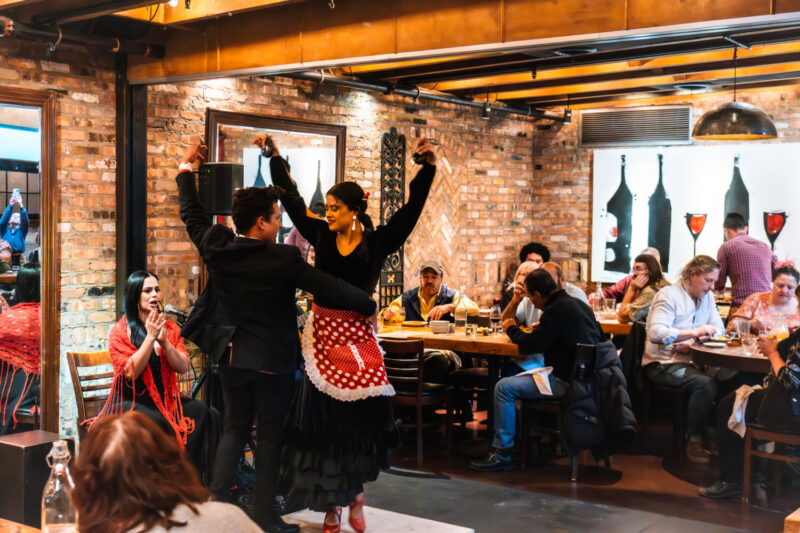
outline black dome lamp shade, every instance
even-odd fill
[[[770,117],[761,109],[751,104],[736,101],[736,70],[737,46],[745,46],[734,42],[734,101],[723,105],[716,109],[707,112],[702,116],[693,129],[692,136],[699,139],[708,140],[731,140],[735,141],[772,139],[777,137],[777,129]]]

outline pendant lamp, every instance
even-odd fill
[[[692,136],[699,139],[708,140],[765,140],[777,137],[777,130],[775,125],[767,114],[756,106],[746,103],[736,101],[736,71],[737,51],[739,44],[734,42],[734,101],[707,112],[702,116],[693,129]]]

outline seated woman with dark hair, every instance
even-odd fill
[[[641,254],[635,258],[633,266],[633,277],[620,304],[617,314],[618,322],[623,323],[646,320],[650,306],[658,291],[671,284],[663,276],[659,261],[654,256],[647,254]]]
[[[151,532],[156,533],[194,531],[257,533],[262,531],[242,510],[231,504],[209,501],[210,494],[201,484],[195,471],[184,456],[176,441],[158,428],[154,422],[140,413],[130,412],[120,416],[108,416],[96,422],[81,445],[80,453],[71,469],[75,485],[71,496],[78,514],[78,528],[83,533]]]
[[[195,465],[203,471],[203,444],[205,433],[211,426],[208,408],[201,402],[181,396],[177,383],[177,373],[183,374],[190,369],[190,359],[181,337],[179,327],[165,318],[159,311],[160,289],[158,278],[152,273],[145,271],[135,271],[127,279],[123,297],[124,316],[111,328],[109,338],[109,350],[113,365],[115,377],[106,403],[99,415],[88,423],[109,414],[132,410],[140,412],[154,421],[168,434],[173,434],[181,447],[186,447]]]
[[[798,307],[798,300],[794,295],[800,281],[800,272],[790,264],[785,264],[773,271],[773,282],[771,291],[751,294],[735,311],[729,319],[727,331],[736,331],[738,322],[749,321],[751,332],[756,333],[764,329],[773,330],[773,319],[777,316],[785,317],[788,330],[792,331],[800,326],[800,311]]]
[[[38,263],[28,263],[19,269],[16,280],[16,298],[17,304],[0,314],[0,434],[7,434],[16,428],[17,421],[16,415],[19,409],[28,409],[36,404],[39,393],[40,369],[40,288],[41,268]]]

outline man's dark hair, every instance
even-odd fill
[[[525,262],[527,257],[531,253],[535,253],[541,256],[543,262],[550,262],[550,252],[548,248],[544,245],[540,243],[536,242],[532,242],[525,245],[521,250],[519,256],[521,262]]]
[[[277,208],[276,203],[283,192],[279,187],[273,186],[265,187],[249,187],[241,189],[237,189],[234,193],[232,205],[232,217],[236,230],[240,234],[246,234],[256,223],[259,216],[269,219]]]
[[[725,217],[724,221],[723,228],[735,231],[745,230],[746,224],[744,217],[740,214],[735,212],[729,212]]]
[[[21,266],[17,274],[16,281],[15,301],[18,303],[26,303],[41,302],[41,297],[40,287],[41,285],[41,267],[39,263],[28,263]]]
[[[526,276],[525,281],[526,290],[530,295],[537,291],[543,299],[548,297],[557,290],[557,286],[556,282],[548,271],[542,268],[540,268],[535,270]]]

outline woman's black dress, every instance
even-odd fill
[[[393,417],[390,397],[380,396],[349,402],[340,401],[319,392],[305,374],[295,397],[287,423],[286,452],[281,473],[281,488],[287,499],[287,509],[309,508],[319,511],[329,511],[335,506],[344,506],[355,500],[355,496],[363,491],[363,483],[376,480],[380,469],[389,467],[389,450],[399,444],[399,434]],[[284,189],[281,201],[298,230],[315,248],[317,269],[338,277],[371,294],[376,287],[385,259],[403,244],[415,226],[426,201],[435,172],[435,166],[423,164],[410,186],[408,202],[394,214],[386,224],[366,233],[358,247],[345,257],[340,254],[336,245],[336,233],[328,229],[328,222],[307,216],[305,204],[288,174],[284,161],[279,157],[273,157],[270,162],[273,182]],[[328,308],[335,303],[317,299],[315,304]]]

